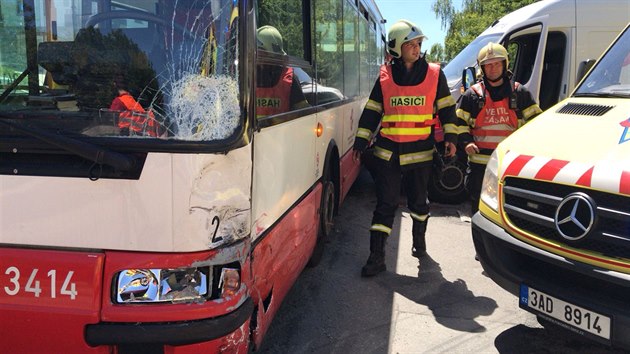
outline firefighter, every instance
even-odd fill
[[[427,202],[427,189],[432,167],[432,159],[435,146],[434,129],[437,112],[445,132],[446,157],[455,155],[457,138],[455,102],[450,93],[445,76],[438,64],[429,64],[421,53],[421,43],[427,38],[418,26],[406,20],[400,20],[392,25],[388,33],[388,52],[393,58],[391,63],[381,66],[380,75],[375,84],[359,121],[359,127],[354,143],[353,157],[357,161],[375,136],[374,149],[374,175],[377,200],[370,229],[370,255],[361,273],[364,277],[373,276],[385,270],[385,242],[391,232],[395,214],[398,205],[402,182],[407,198],[407,204],[413,221],[412,232],[413,239],[412,256],[420,259],[426,252],[425,236],[429,215],[429,206]]]
[[[285,65],[278,65],[262,64],[257,66],[256,111],[257,119],[272,115],[288,112],[288,111],[308,107],[309,105],[304,95],[299,81],[292,68]],[[262,50],[276,54],[286,60],[286,53],[283,48],[283,42],[281,34],[275,27],[267,25],[260,27],[257,31],[257,47]]]
[[[482,78],[465,92],[459,103],[457,114],[459,120],[460,132],[459,141],[468,155],[468,171],[467,186],[471,199],[471,215],[477,212],[485,168],[490,156],[499,143],[526,122],[542,112],[530,93],[525,86],[511,80],[512,74],[508,69],[509,60],[507,51],[502,45],[490,42],[479,51],[477,59]]]
[[[127,81],[121,75],[117,75],[114,79],[113,83],[116,89],[117,95],[113,100],[110,106],[110,110],[119,112],[117,125],[120,129],[120,134],[124,136],[135,135],[147,135],[153,137],[157,137],[161,135],[160,130],[160,125],[156,120],[152,111],[146,111],[141,104],[137,102],[129,92]]]

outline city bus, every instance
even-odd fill
[[[287,292],[305,267],[317,265],[338,210],[361,168],[350,156],[359,118],[384,59],[384,21],[373,0],[3,0],[0,6],[0,274],[0,353],[182,353],[245,352],[258,349]]]

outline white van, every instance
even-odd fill
[[[514,74],[514,79],[527,87],[543,110],[547,109],[568,96],[584,73],[630,20],[630,0],[544,0],[529,5],[515,11],[496,21],[464,49],[443,68],[453,96],[457,101],[461,94],[463,68],[476,66],[476,60],[479,50],[489,42],[501,43],[507,48],[510,55],[510,67]],[[458,161],[445,162],[441,171],[437,171],[431,184],[430,197],[433,201],[449,202],[460,202],[464,191],[464,171],[460,170],[466,166],[465,154],[460,154]]]
[[[630,226],[630,23],[603,55],[567,99],[550,108],[500,143],[487,164],[478,212],[472,217],[472,234],[476,252],[486,274],[499,285],[514,295],[514,304],[533,313],[546,328],[570,330],[557,333],[574,333],[612,346],[630,350]]]

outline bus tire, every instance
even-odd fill
[[[468,200],[468,192],[466,186],[466,171],[467,169],[466,156],[462,154],[458,154],[453,158],[449,160],[441,155],[438,151],[434,156],[433,168],[428,186],[428,196],[430,201],[438,203],[449,204],[458,204]]]
[[[309,267],[314,267],[319,264],[323,255],[325,244],[328,237],[331,234],[334,223],[335,201],[335,188],[334,184],[327,175],[322,185],[322,196],[320,208],[320,218],[316,243],[312,254],[307,265]]]

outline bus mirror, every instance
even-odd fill
[[[576,82],[580,82],[582,79],[594,64],[597,61],[594,59],[586,59],[588,60],[581,61],[579,64],[576,78]]]
[[[473,67],[468,67],[462,71],[462,83],[461,90],[462,88],[462,93],[464,92],[473,85],[476,81],[475,68]]]

